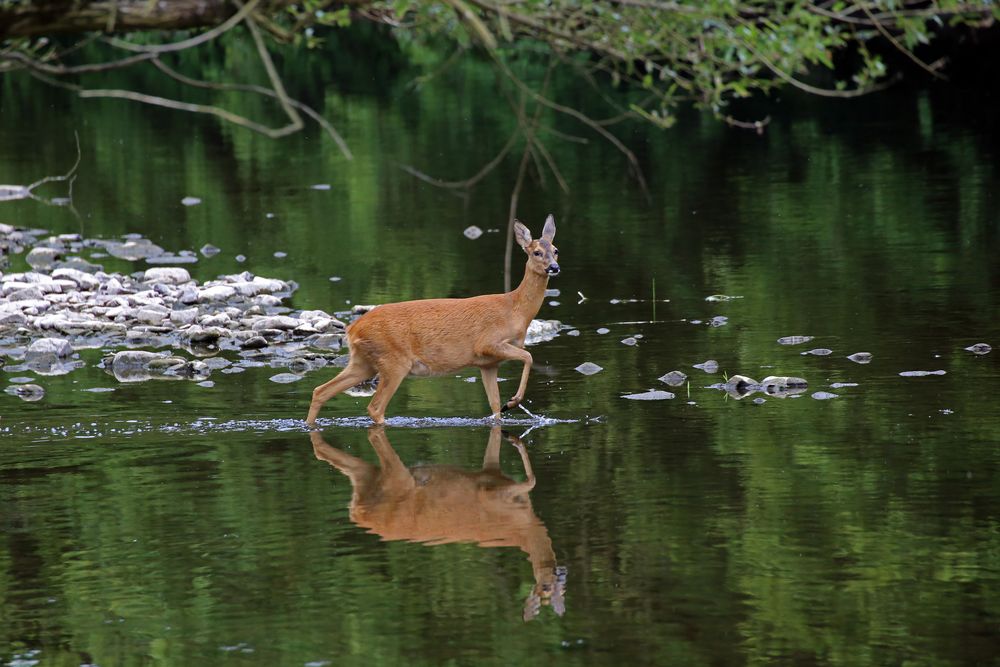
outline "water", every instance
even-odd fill
[[[534,346],[527,409],[510,415],[504,427],[523,437],[536,480],[528,505],[565,575],[562,616],[551,603],[523,620],[536,581],[529,552],[503,543],[517,519],[492,517],[475,537],[438,524],[439,540],[403,532],[390,539],[352,520],[352,481],[317,456],[303,422],[311,389],[337,371],[321,369],[290,385],[268,381],[280,368],[211,375],[211,388],[184,381],[121,384],[95,366],[103,351],[82,350],[85,367],[55,378],[4,369],[0,379],[28,376],[48,392],[37,404],[0,393],[0,657],[4,664],[552,664],[991,664],[1000,652],[1000,454],[994,398],[998,354],[975,355],[962,348],[996,340],[998,184],[995,120],[957,93],[899,91],[846,106],[787,99],[762,138],[691,116],[670,132],[621,128],[647,170],[648,198],[625,173],[625,161],[606,145],[549,141],[572,190],[565,196],[552,181],[527,186],[519,215],[537,234],[546,213],[555,213],[563,274],[549,284],[561,292],[539,313],[579,331]],[[489,75],[473,66],[418,95],[406,92],[403,73],[386,95],[327,90],[316,100],[344,134],[357,158],[349,163],[316,130],[277,143],[207,120],[109,102],[84,102],[7,77],[0,85],[0,183],[24,184],[71,167],[77,129],[83,153],[72,212],[30,201],[3,203],[0,222],[107,239],[138,231],[170,252],[216,245],[222,253],[186,266],[199,281],[241,270],[299,282],[292,306],[342,312],[354,304],[499,291],[503,281],[503,223],[517,163],[511,160],[462,198],[413,179],[400,163],[448,180],[468,177],[500,150],[513,126],[504,109],[492,104]],[[492,434],[477,371],[454,377],[406,380],[390,405],[386,440],[404,465],[479,471]],[[320,415],[328,447],[376,465],[361,397],[340,395]],[[732,397],[711,386],[734,374],[800,376],[810,385],[798,398]],[[503,442],[499,467],[514,482],[528,479],[518,450]],[[671,400],[633,401],[621,397],[653,389],[672,391]],[[521,368],[503,365],[501,395],[512,394]],[[105,257],[91,260],[123,273],[148,266]],[[656,379],[674,369],[689,374],[688,383],[670,388]],[[604,369],[589,377],[572,370],[588,360]],[[692,367],[711,358],[720,364],[714,375]],[[475,241],[461,235],[471,223],[487,231]],[[779,345],[777,338],[814,336],[802,345]],[[861,351],[874,355],[869,365],[845,358]],[[566,133],[584,131],[551,118]],[[900,376],[918,369],[945,375]]]

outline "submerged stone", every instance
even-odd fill
[[[840,397],[839,395],[831,392],[820,391],[812,394],[811,397],[816,400],[828,400]]]
[[[658,378],[659,381],[674,387],[683,385],[687,379],[687,375],[679,370],[674,370]]]
[[[964,348],[965,350],[973,353],[979,355],[984,355],[990,353],[992,349],[990,345],[986,343],[977,343],[968,347]]]
[[[866,364],[871,362],[873,357],[872,353],[866,352],[857,352],[846,357],[853,362],[860,364]]]
[[[483,233],[482,229],[474,225],[468,227],[463,231],[463,235],[467,238],[474,240],[479,238]]]
[[[935,370],[931,371],[919,370],[909,371],[900,372],[899,375],[905,377],[920,377],[934,375],[945,375],[947,371],[943,370]]]
[[[302,379],[302,376],[294,373],[280,373],[270,377],[269,380],[276,383],[290,383],[298,381]]]
[[[816,348],[800,353],[802,355],[825,356],[832,354],[832,350],[825,348]]]
[[[5,390],[6,393],[16,396],[22,400],[28,402],[34,402],[42,399],[45,394],[45,389],[36,384],[21,384],[8,386]]]
[[[777,397],[782,397],[800,394],[807,390],[808,384],[805,379],[791,376],[767,376],[760,383],[761,390],[770,395]]]
[[[574,369],[581,374],[588,375],[592,375],[598,373],[604,369],[598,365],[591,362],[585,362]]]
[[[710,359],[698,364],[693,365],[693,367],[704,371],[709,374],[713,374],[717,372],[719,368],[719,365],[717,361],[712,359]]]
[[[652,401],[657,400],[667,400],[675,398],[675,394],[662,390],[654,390],[652,389],[645,392],[623,395],[621,398],[632,400]]]
[[[811,336],[796,335],[792,336],[788,336],[777,339],[777,342],[782,345],[796,345],[805,343],[811,341],[815,337]]]
[[[761,387],[757,381],[747,376],[737,374],[730,377],[723,387],[728,394],[738,400],[758,390]]]

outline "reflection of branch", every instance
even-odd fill
[[[261,86],[249,84],[216,83],[191,78],[179,73],[165,64],[158,57],[154,57],[152,64],[165,74],[174,79],[189,86],[213,90],[250,92],[274,98],[278,95],[274,90]],[[321,126],[335,142],[348,160],[353,159],[353,155],[345,141],[329,121],[311,107],[299,101],[289,98],[290,104],[307,115]]]
[[[26,189],[29,192],[42,185],[50,182],[54,182],[70,180],[75,174],[81,159],[81,152],[78,134],[74,132],[75,142],[76,140],[77,157],[75,162],[71,169],[64,175],[51,176],[47,176],[27,186]]]
[[[73,204],[73,185],[81,159],[80,143],[78,134],[74,132],[77,154],[76,160],[70,170],[63,175],[49,176],[44,177],[26,186],[16,185],[0,185],[0,202],[30,199],[47,205],[68,208],[79,219],[80,217]],[[47,183],[68,181],[68,197],[62,200],[51,198],[42,197],[34,193],[35,189]]]
[[[643,191],[648,194],[648,188],[637,158],[634,153],[609,131],[581,112],[576,109],[559,104],[538,93],[522,81],[498,58],[494,57],[494,61],[502,72],[519,88],[542,105],[574,118],[585,124],[603,137],[624,154],[635,171],[635,175]]]
[[[467,189],[472,187],[495,169],[512,148],[520,134],[520,127],[512,133],[507,142],[498,154],[481,168],[476,174],[467,179],[459,181],[447,181],[435,178],[424,173],[409,165],[399,165],[403,170],[417,178],[435,186],[453,189]]]
[[[212,115],[239,126],[255,131],[271,138],[278,138],[288,134],[287,126],[279,129],[271,128],[219,107],[208,105],[195,104],[139,93],[134,91],[114,89],[81,89],[78,94],[83,98],[110,98],[125,99],[151,105],[195,113]]]

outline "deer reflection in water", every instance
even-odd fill
[[[375,450],[380,466],[374,465],[329,445],[318,430],[310,434],[316,457],[329,463],[349,478],[353,488],[349,517],[353,522],[386,540],[403,540],[433,545],[470,541],[484,547],[517,547],[527,554],[532,566],[535,584],[524,605],[524,620],[538,616],[541,606],[551,606],[558,616],[565,612],[565,568],[558,567],[547,529],[534,513],[529,496],[536,480],[524,446],[520,439],[505,433],[497,426],[491,430],[481,470],[468,470],[448,465],[422,465],[406,467],[392,447],[382,426],[375,426],[368,430],[368,440]],[[518,449],[528,479],[518,482],[504,475],[500,467],[500,450],[504,436]]]

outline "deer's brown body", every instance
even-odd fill
[[[380,381],[367,411],[375,423],[383,423],[387,404],[405,377],[447,374],[468,367],[478,367],[493,414],[517,405],[523,400],[532,359],[523,346],[527,327],[541,307],[549,276],[558,274],[558,250],[551,244],[555,231],[554,219],[548,216],[541,239],[533,240],[527,228],[519,222],[515,224],[517,242],[528,255],[524,278],[518,288],[508,293],[478,296],[462,299],[429,299],[386,304],[371,310],[348,327],[347,338],[351,356],[348,365],[336,378],[314,389],[307,422],[313,425],[323,404],[337,394],[376,375]],[[521,360],[524,364],[518,391],[505,405],[501,405],[497,383],[498,366],[504,360]]]
[[[519,483],[501,473],[499,458],[502,434],[498,426],[491,430],[482,469],[477,471],[442,465],[406,467],[388,441],[383,426],[369,429],[369,440],[379,459],[379,467],[330,446],[316,430],[311,433],[314,453],[349,477],[353,490],[349,516],[353,522],[386,540],[403,540],[433,545],[460,542],[474,543],[484,547],[516,547],[526,553],[532,565],[536,586],[526,602],[525,619],[534,616],[541,604],[551,604],[559,614],[563,608],[563,584],[557,571],[554,551],[546,528],[533,511],[529,495],[536,482],[525,448],[517,438],[509,438],[519,451],[527,479]]]

